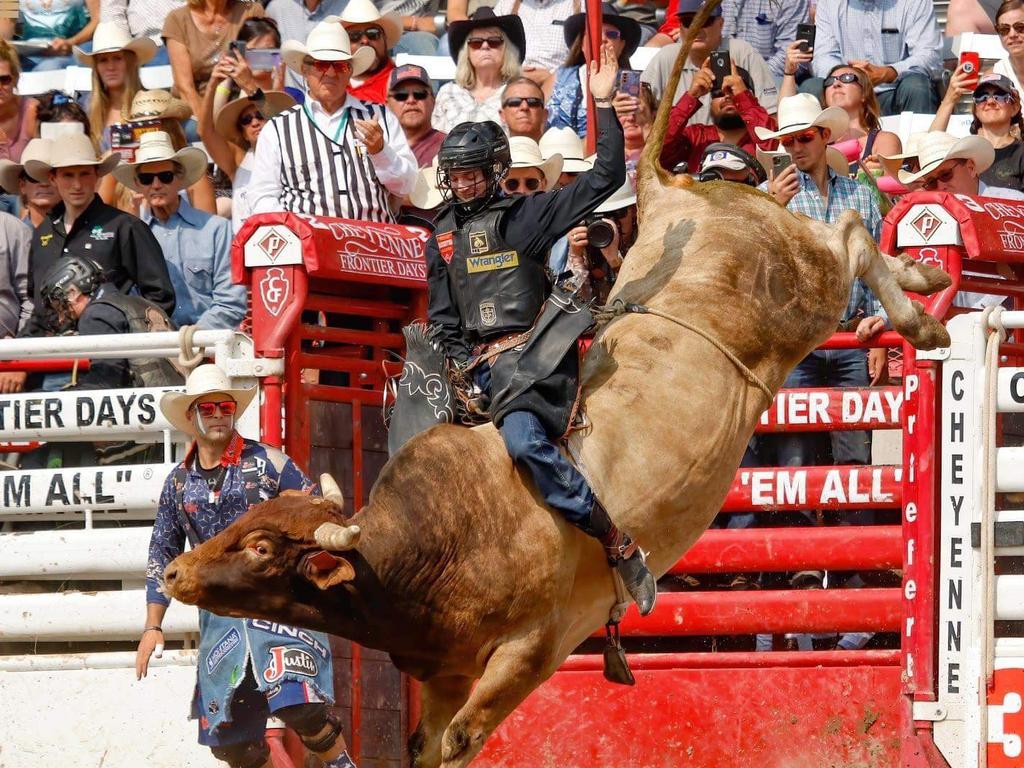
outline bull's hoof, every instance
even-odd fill
[[[898,256],[899,266],[891,270],[902,289],[925,295],[930,295],[951,285],[952,281],[950,276],[942,269],[916,261],[909,254],[902,253]]]
[[[951,342],[949,333],[939,320],[924,312],[923,307],[918,303],[914,301],[914,308],[918,315],[917,320],[912,327],[906,329],[896,328],[916,349],[927,350],[949,346]]]

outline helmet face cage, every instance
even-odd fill
[[[499,193],[501,182],[507,174],[509,169],[509,163],[495,160],[489,165],[485,164],[468,166],[463,166],[457,162],[439,164],[436,177],[437,187],[445,202],[456,205],[463,213],[471,213],[480,209]],[[470,171],[478,168],[484,177],[486,187],[484,192],[470,200],[464,201],[459,199],[452,189],[450,175],[451,171]]]
[[[40,293],[47,306],[47,324],[56,332],[63,332],[73,327],[76,320],[68,298],[68,290],[74,286],[82,295],[92,295],[103,281],[103,268],[93,260],[81,257],[65,257],[58,261],[46,276]]]

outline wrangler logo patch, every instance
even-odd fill
[[[484,230],[480,232],[471,232],[469,236],[470,244],[470,249],[472,254],[480,254],[485,253],[489,250],[489,246],[487,234]]]
[[[482,272],[512,268],[518,266],[519,264],[517,251],[507,251],[496,253],[488,254],[484,256],[472,257],[467,257],[467,271],[472,274]]]

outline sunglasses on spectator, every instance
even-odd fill
[[[390,94],[392,98],[399,102],[404,102],[411,97],[416,101],[423,101],[427,99],[428,95],[428,90],[413,90],[411,91],[402,91],[394,92]]]
[[[796,142],[803,144],[807,144],[813,141],[819,136],[819,132],[817,128],[810,128],[800,132],[779,138],[780,144],[784,147],[790,147]]]
[[[265,121],[266,119],[262,112],[258,110],[255,110],[251,112],[243,115],[238,119],[238,126],[243,128],[248,126],[255,120],[261,120]]]
[[[505,179],[503,186],[507,192],[513,193],[519,190],[521,184],[528,192],[536,192],[540,187],[541,183],[540,179],[532,178],[519,179],[515,178]]]
[[[995,29],[999,36],[1004,37],[1010,34],[1011,30],[1019,34],[1024,34],[1024,22],[1017,21],[1011,25],[1005,24],[996,25]]]
[[[541,98],[533,97],[511,97],[503,102],[503,108],[518,108],[525,102],[528,108],[535,109],[543,106],[543,101]]]
[[[975,104],[981,104],[988,100],[992,100],[998,103],[1006,105],[1014,102],[1014,97],[1008,93],[992,91],[974,92],[973,99]]]
[[[227,400],[215,402],[203,402],[194,404],[195,409],[202,417],[208,418],[213,416],[218,409],[223,416],[231,416],[235,414],[237,409],[237,403],[233,400]]]
[[[928,179],[922,183],[922,189],[927,190],[935,190],[940,183],[945,184],[950,182],[959,166],[965,161],[961,160],[956,160],[953,166],[939,174]]]
[[[8,74],[6,75],[0,75],[0,86],[8,87],[14,83],[14,77]]]
[[[504,38],[499,36],[490,36],[488,37],[472,37],[468,38],[467,43],[472,50],[478,50],[484,47],[485,43],[490,49],[496,49],[504,46]]]
[[[364,38],[371,42],[378,41],[384,37],[384,31],[379,27],[371,27],[364,29],[350,32],[351,39],[360,40]]]
[[[141,185],[146,186],[152,185],[155,179],[159,179],[164,184],[168,184],[172,182],[175,177],[175,172],[172,170],[168,170],[154,173],[150,172],[140,172],[135,175]]]
[[[824,79],[823,87],[827,89],[837,82],[837,81],[846,84],[859,83],[858,78],[856,74],[852,72],[847,72],[837,75],[832,75]]]
[[[323,75],[332,70],[341,73],[348,71],[350,67],[349,61],[345,60],[336,61],[320,60],[309,58],[304,60],[304,64],[316,70],[319,74]]]

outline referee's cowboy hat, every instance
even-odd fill
[[[328,16],[311,30],[304,44],[296,40],[286,40],[281,47],[281,58],[289,68],[302,75],[303,62],[307,57],[321,61],[351,61],[352,75],[357,76],[365,72],[374,63],[376,55],[373,49],[363,45],[352,54],[350,39],[338,16]]]
[[[216,364],[205,364],[197,367],[187,377],[184,392],[168,392],[162,396],[159,405],[160,411],[171,425],[177,430],[193,437],[198,437],[198,431],[193,420],[189,418],[189,413],[194,404],[201,398],[211,395],[224,395],[234,400],[237,404],[236,419],[250,404],[256,393],[256,388],[236,388]]]

